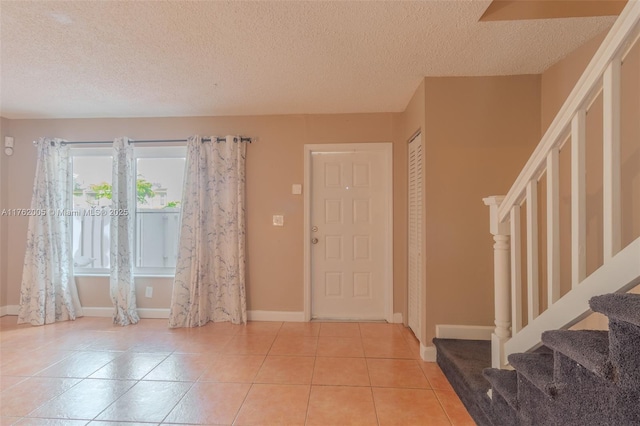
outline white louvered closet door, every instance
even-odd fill
[[[423,315],[421,287],[422,271],[422,245],[423,239],[422,234],[423,204],[422,194],[423,190],[423,152],[420,133],[409,144],[408,173],[408,296],[408,324],[418,338],[421,339],[421,319]]]

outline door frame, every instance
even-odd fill
[[[384,153],[384,168],[383,172],[387,188],[386,197],[389,202],[385,203],[387,210],[387,218],[386,231],[384,235],[384,254],[385,260],[383,281],[387,284],[384,286],[385,308],[385,318],[389,323],[393,323],[393,158],[392,143],[388,142],[378,143],[355,143],[333,144],[304,144],[304,217],[303,221],[304,273],[304,321],[311,321],[311,243],[311,191],[311,164],[312,154],[316,152],[333,152],[378,151]]]

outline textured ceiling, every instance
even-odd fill
[[[330,113],[402,111],[424,76],[502,75],[540,73],[587,40],[611,26],[614,17],[487,22],[477,22],[491,2],[485,0],[353,2],[129,1],[0,1],[0,115],[9,118],[122,117]]]

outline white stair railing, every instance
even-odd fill
[[[588,300],[598,294],[625,291],[640,283],[640,238],[621,248],[621,161],[620,157],[621,65],[631,49],[639,43],[640,29],[640,1],[630,1],[622,12],[506,196],[496,196],[483,199],[490,208],[490,230],[494,237],[495,330],[492,336],[492,367],[506,368],[508,354],[527,351],[540,344],[542,331],[569,327],[589,314]],[[586,115],[593,102],[601,93],[603,109],[602,183],[603,265],[587,276],[586,245],[586,173]],[[571,289],[560,298],[560,150],[569,139],[571,155],[571,265],[562,265],[571,269]],[[539,255],[538,184],[544,175],[546,180],[546,293],[545,310],[541,312]],[[525,244],[526,275],[523,271],[521,222],[526,225]],[[523,326],[523,274],[526,280],[527,324]],[[525,212],[521,207],[526,204]]]

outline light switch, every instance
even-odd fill
[[[273,226],[284,226],[284,216],[282,215],[273,215]]]
[[[297,195],[303,194],[302,193],[302,185],[300,184],[293,184],[292,187],[292,194]]]

